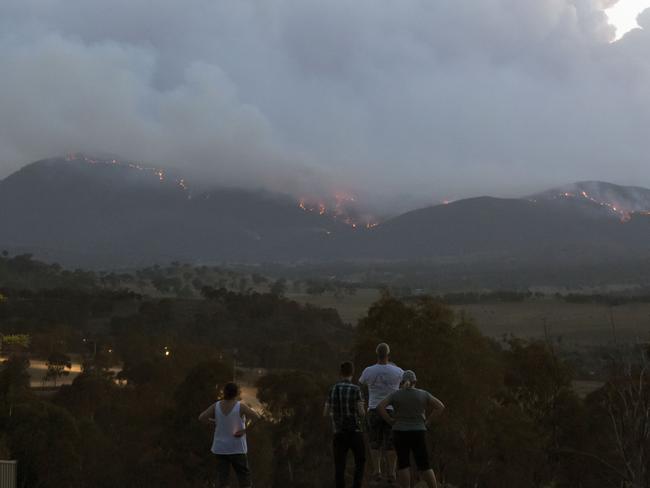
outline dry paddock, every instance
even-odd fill
[[[614,334],[618,342],[650,341],[650,303],[630,304],[612,307],[600,304],[574,304],[552,298],[520,302],[473,304],[458,305],[453,308],[473,319],[482,332],[493,337],[500,337],[506,334],[513,334],[520,337],[537,338],[544,336],[544,323],[552,337],[559,337],[568,345],[573,343],[585,345],[610,344],[614,341]],[[315,295],[297,294],[288,296],[300,302],[337,309],[343,320],[354,325],[364,316],[373,302],[379,298],[379,291],[370,289],[362,289],[354,296],[335,297],[331,294]]]

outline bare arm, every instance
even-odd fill
[[[216,423],[215,416],[215,404],[213,404],[210,406],[199,415],[198,420],[203,423],[208,424],[212,423]]]
[[[260,419],[261,418],[259,414],[254,410],[247,405],[241,402],[240,406],[240,410],[241,414],[246,416],[247,418],[248,419],[256,421]]]
[[[428,402],[428,407],[432,410],[426,420],[426,425],[429,426],[432,422],[434,418],[441,414],[444,409],[445,409],[445,405],[441,401],[435,397],[431,396]]]
[[[327,417],[328,416],[330,415],[330,407],[329,403],[325,403],[323,411],[323,416]]]
[[[260,419],[260,415],[255,411],[245,404],[240,402],[240,414],[243,418],[244,415],[250,422],[245,428],[238,431],[233,435],[236,437],[241,437],[246,434],[246,430],[252,426],[254,422]]]
[[[376,409],[379,414],[388,424],[393,425],[395,421],[388,413],[386,409],[386,408],[390,403],[391,398],[389,397],[385,399],[377,406],[377,409]]]
[[[367,384],[363,383],[360,383],[360,389],[362,397],[362,401],[364,401],[364,406],[367,407],[366,403],[364,399],[366,399],[369,401],[370,396],[369,394],[369,390]]]
[[[357,405],[356,403],[357,408],[357,412],[361,418],[365,415],[365,405],[364,398],[362,395],[360,389],[357,398]]]

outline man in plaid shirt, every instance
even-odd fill
[[[351,382],[354,374],[354,365],[350,362],[343,362],[340,367],[340,380],[330,390],[325,406],[324,415],[331,416],[334,433],[333,447],[335,466],[336,488],[345,488],[345,470],[348,450],[352,451],[355,462],[353,488],[361,488],[362,484],[365,464],[365,447],[363,435],[361,429],[361,419],[364,413],[364,406],[360,388]]]

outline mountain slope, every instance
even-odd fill
[[[340,215],[300,204],[289,196],[257,191],[219,187],[195,194],[185,181],[172,171],[108,159],[95,159],[77,156],[38,161],[0,181],[0,247],[16,252],[32,252],[44,259],[60,261],[65,264],[98,267],[134,266],[176,260],[196,262],[235,261],[255,262],[317,260],[443,260],[466,263],[512,259],[543,263],[602,261],[646,256],[650,250],[650,216],[641,211],[650,200],[650,190],[618,186],[600,182],[584,182],[543,192],[525,199],[473,198],[407,212],[370,229],[351,228]]]
[[[641,187],[625,186],[599,181],[583,181],[551,189],[528,198],[535,201],[570,200],[577,204],[594,203],[622,219],[626,220],[634,213],[650,213],[650,189]]]
[[[373,230],[372,245],[373,255],[394,259],[406,259],[410,257],[429,258],[445,256],[470,258],[507,257],[575,259],[587,257],[621,255],[628,253],[640,253],[647,248],[647,238],[650,234],[649,219],[639,216],[629,222],[623,222],[601,206],[589,201],[578,201],[559,199],[533,201],[521,199],[503,199],[487,197],[479,197],[412,211],[390,220]]]
[[[330,241],[326,232],[349,233],[347,226],[328,218],[303,211],[288,197],[260,191],[220,188],[194,196],[181,179],[170,177],[163,170],[103,161],[90,164],[84,160],[68,161],[60,158],[40,161],[29,165],[0,182],[0,244],[6,247],[31,250],[54,257],[73,255],[83,264],[108,263],[134,264],[176,259],[189,260],[222,260],[280,259],[284,257],[310,257]]]

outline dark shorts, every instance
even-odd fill
[[[382,449],[387,450],[393,450],[393,437],[392,428],[378,413],[375,409],[370,409],[367,413],[366,420],[369,439],[371,449],[376,450]],[[392,415],[392,411],[388,410],[389,415]]]
[[[429,455],[426,437],[426,431],[393,431],[393,439],[397,457],[398,469],[405,469],[410,467],[411,452],[412,453],[418,470],[423,471],[431,469],[429,459]]]
[[[241,488],[247,488],[252,486],[251,481],[251,475],[246,454],[234,454],[228,455],[216,454],[217,464],[217,488],[225,487],[230,485],[229,481],[230,477],[230,468],[232,465],[238,480],[238,486]]]

